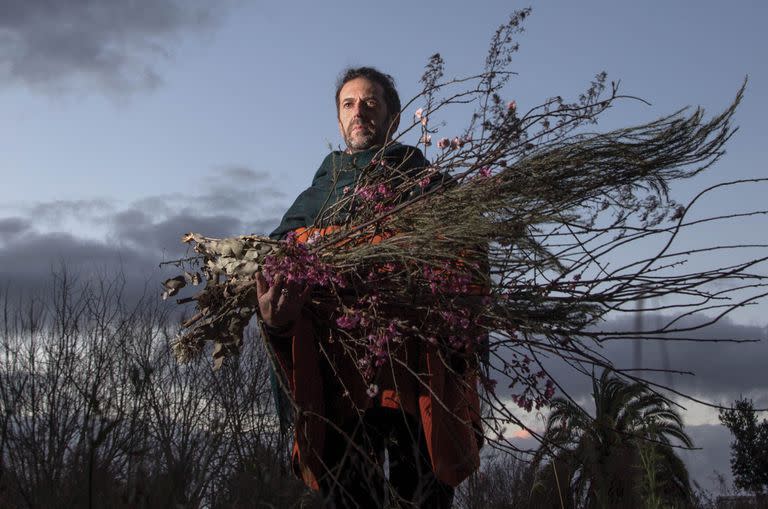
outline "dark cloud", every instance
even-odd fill
[[[689,396],[714,404],[729,405],[742,394],[754,398],[758,407],[768,407],[768,379],[763,375],[765,360],[768,356],[768,345],[765,326],[737,324],[726,317],[706,328],[686,333],[686,338],[703,341],[680,341],[670,337],[662,340],[641,341],[642,366],[645,371],[628,371],[633,374],[682,394],[667,393],[687,408],[697,406],[684,396]],[[590,408],[592,388],[590,373],[594,369],[591,365],[582,366],[583,373],[559,358],[540,358],[546,370],[568,395]],[[618,369],[633,370],[636,366],[636,350],[637,340],[624,339],[592,345],[597,354],[604,357]],[[603,324],[603,330],[635,330],[633,321],[617,319]],[[646,324],[664,323],[670,319],[669,315],[646,313],[645,320]],[[504,397],[512,392],[504,381],[504,377],[498,377],[497,393]],[[747,339],[756,341],[747,343],[719,342],[706,342],[712,339]],[[690,372],[694,374],[675,374],[653,370],[668,370]],[[693,319],[680,321],[680,325],[694,325]],[[602,372],[602,368],[594,368],[597,377]],[[716,413],[715,409],[708,411],[712,416]],[[507,357],[506,353],[499,352],[502,356]]]
[[[0,218],[0,240],[12,238],[21,233],[30,229],[31,227],[31,222],[25,218],[15,217],[8,218]]]
[[[768,355],[768,344],[765,326],[738,324],[725,317],[715,323],[703,328],[684,333],[675,333],[664,339],[642,341],[642,366],[646,368],[668,369],[693,372],[694,376],[688,375],[673,376],[667,375],[658,375],[654,377],[659,383],[672,384],[674,388],[689,394],[707,395],[714,400],[720,398],[731,399],[741,393],[768,389],[768,379],[759,375]],[[620,340],[605,343],[606,354],[617,364],[626,367],[634,367],[636,340]],[[647,313],[644,321],[650,329],[669,322],[671,315]],[[615,320],[605,326],[606,331],[630,327],[629,320]],[[693,327],[706,321],[702,318],[684,319],[677,323],[682,327]],[[753,340],[749,343],[717,342],[712,340]],[[680,337],[703,341],[678,341]]]
[[[54,2],[39,2],[24,0],[4,0],[0,5],[0,80],[7,82],[18,82],[47,89],[65,89],[84,83],[122,91],[154,87],[163,81],[157,63],[169,58],[171,46],[181,33],[210,26],[227,2],[213,4],[199,0],[62,0]]]
[[[225,237],[252,233],[266,235],[276,224],[278,219],[274,218],[246,222],[237,217],[225,215],[212,215],[208,216],[196,215],[190,212],[180,213],[154,222],[149,215],[137,210],[129,210],[116,214],[113,218],[114,227],[110,238],[119,243],[125,243],[135,249],[148,252],[161,253],[165,256],[181,256],[187,247],[179,241],[183,235],[190,232],[195,232],[211,237]]]
[[[77,200],[61,200],[27,205],[20,214],[0,220],[0,287],[35,290],[45,290],[54,272],[64,267],[85,277],[102,277],[108,274],[130,274],[131,295],[140,295],[147,284],[153,289],[174,270],[169,267],[158,269],[159,262],[185,257],[188,247],[180,242],[181,236],[191,231],[216,238],[244,234],[267,234],[280,221],[271,211],[277,206],[276,197],[281,195],[271,189],[271,181],[268,174],[243,166],[230,165],[219,168],[198,187],[205,191],[187,194],[180,192],[149,196],[123,207],[107,199]],[[61,233],[61,229],[80,230],[81,234]]]
[[[151,221],[147,215],[137,211],[127,211],[116,215],[115,227],[113,235],[118,242],[126,243],[137,249],[149,251],[163,251],[173,254],[183,250],[183,246],[180,241],[182,235],[191,231],[204,233],[206,236],[223,237],[242,234],[242,223],[238,218],[224,215],[198,216],[187,213],[178,214],[155,222]]]
[[[63,270],[82,281],[110,281],[116,278],[124,278],[126,284],[124,289],[126,297],[136,298],[144,293],[148,283],[151,288],[153,282],[160,281],[162,276],[156,258],[134,249],[120,247],[103,242],[83,239],[67,233],[28,233],[0,248],[0,287],[14,296],[35,295],[39,297],[46,296],[55,274],[60,274]]]
[[[171,193],[143,198],[126,209],[111,216],[112,231],[110,237],[118,242],[125,242],[137,249],[151,250],[165,255],[182,252],[185,248],[179,241],[182,235],[191,231],[214,237],[223,237],[242,234],[267,234],[280,220],[271,213],[276,200],[284,195],[272,188],[270,174],[243,166],[226,166],[205,179],[204,192],[196,194]]]

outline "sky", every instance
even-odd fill
[[[269,232],[296,195],[306,187],[325,154],[342,143],[335,119],[334,82],[346,66],[373,65],[394,76],[404,102],[419,92],[419,78],[430,55],[439,52],[446,61],[446,75],[460,77],[480,71],[491,34],[516,9],[529,3],[486,1],[471,6],[465,2],[283,2],[176,0],[62,0],[44,3],[19,0],[0,1],[0,285],[25,290],[44,286],[57,265],[64,263],[85,275],[118,265],[136,284],[162,280],[157,264],[182,253],[178,238],[190,230],[213,236]],[[673,187],[673,196],[682,202],[716,181],[765,177],[764,119],[768,117],[768,70],[765,65],[767,4],[754,0],[729,3],[706,1],[655,2],[567,1],[534,2],[512,69],[519,73],[504,92],[523,109],[556,95],[574,99],[600,70],[621,84],[623,93],[647,100],[622,102],[607,112],[597,128],[610,129],[648,121],[686,106],[703,106],[711,115],[725,108],[748,75],[747,93],[734,119],[740,129],[727,145],[727,155],[704,175]],[[767,358],[765,343],[742,345],[673,345],[665,352],[652,343],[647,348],[647,362],[668,362],[697,372],[697,376],[675,382],[676,386],[712,401],[727,402],[745,393],[768,405],[762,359]],[[728,436],[712,411],[690,404],[685,417],[701,451],[686,452],[695,477],[705,484],[713,469],[728,475]],[[682,242],[689,246],[750,240],[756,244],[768,241],[763,217],[693,230]],[[761,209],[766,185],[753,184],[714,193],[696,211],[702,215]],[[764,305],[741,310],[720,324],[721,333],[763,340],[768,322]],[[460,133],[466,118],[448,115],[441,135]],[[629,344],[610,347],[616,359],[629,361]],[[574,391],[586,397],[587,386],[573,380]]]

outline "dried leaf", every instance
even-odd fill
[[[193,285],[195,286],[199,285],[201,281],[201,277],[199,273],[197,272],[191,273],[187,271],[185,271],[184,275],[187,281]]]
[[[168,297],[176,295],[180,289],[184,288],[186,284],[185,276],[177,276],[162,282],[165,289],[162,296],[163,300],[167,299]]]

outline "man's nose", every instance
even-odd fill
[[[365,103],[364,101],[357,102],[359,103],[354,104],[353,111],[353,116],[356,117],[362,117],[367,114],[369,109]]]

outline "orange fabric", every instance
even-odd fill
[[[402,410],[418,417],[423,428],[434,472],[441,481],[455,487],[480,466],[479,449],[482,443],[481,423],[476,380],[472,373],[462,376],[448,369],[435,346],[424,343],[406,343],[394,356],[403,362],[389,362],[380,368],[381,389],[376,401],[383,407]],[[303,315],[294,326],[290,349],[280,344],[273,348],[289,383],[294,400],[298,408],[292,457],[293,471],[312,489],[319,490],[318,480],[324,473],[322,454],[327,422],[339,423],[345,418],[356,415],[357,410],[372,407],[373,400],[366,395],[366,387],[352,362],[328,331],[324,332],[314,328],[311,317]],[[327,401],[320,365],[332,357],[336,376],[343,381],[346,392],[345,397],[338,395]],[[316,232],[323,235],[338,231],[338,226],[323,229],[301,228],[296,230],[298,241],[305,242]],[[369,241],[381,242],[380,236]]]
[[[315,235],[323,236],[332,234],[342,229],[338,226],[332,225],[330,226],[321,228],[309,227],[302,227],[295,229],[297,243],[306,243]],[[391,237],[393,235],[384,233],[382,234],[378,234],[366,237],[365,241],[372,244],[377,244],[387,238]],[[349,241],[342,241],[341,245]]]

